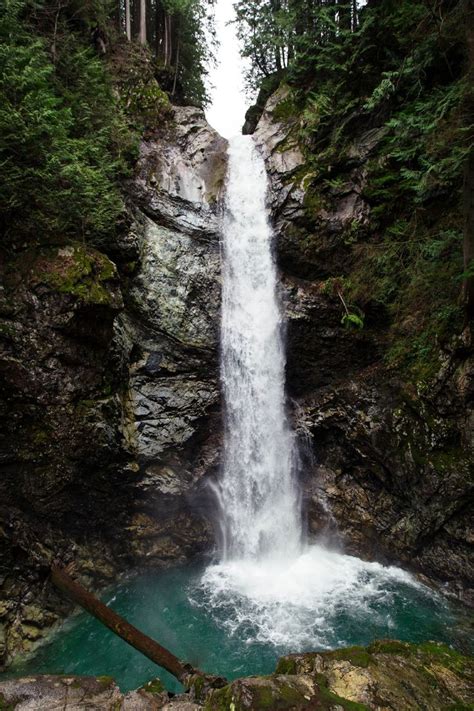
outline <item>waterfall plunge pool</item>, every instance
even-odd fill
[[[223,675],[230,679],[246,675],[272,673],[279,657],[289,652],[322,650],[358,644],[365,645],[376,639],[391,638],[415,642],[434,640],[451,644],[461,651],[469,651],[469,625],[467,612],[416,581],[402,570],[371,563],[313,546],[288,565],[281,561],[219,563],[210,567],[189,566],[145,574],[126,580],[102,598],[107,604],[180,657],[207,672]],[[68,621],[29,658],[16,665],[9,675],[20,676],[43,673],[62,673],[114,677],[124,691],[136,688],[158,675],[170,691],[179,691],[179,685],[170,675],[157,667],[86,613],[81,613]]]

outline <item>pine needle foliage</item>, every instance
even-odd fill
[[[467,109],[473,86],[468,77],[466,36],[467,0],[382,0],[359,3],[356,16],[353,3],[312,0],[297,0],[278,3],[279,11],[271,13],[272,0],[262,0],[254,6],[251,25],[245,3],[240,3],[244,52],[250,57],[265,50],[267,59],[254,60],[250,79],[258,82],[264,68],[273,72],[271,38],[267,30],[260,39],[255,9],[272,15],[274,37],[283,11],[291,19],[286,48],[285,80],[292,90],[286,102],[298,119],[296,138],[306,154],[308,217],[314,212],[311,206],[327,203],[336,187],[348,183],[358,160],[353,151],[354,144],[371,129],[380,136],[364,161],[363,197],[370,206],[369,224],[352,224],[344,239],[352,254],[347,274],[336,275],[343,278],[348,299],[370,314],[385,314],[384,326],[388,331],[388,363],[409,371],[417,379],[429,378],[439,366],[438,354],[464,326],[460,295],[463,277],[463,251],[462,194],[464,165],[474,146],[474,116]]]
[[[39,31],[32,22],[31,15],[45,12],[44,4],[33,9],[22,0],[7,0],[6,8],[0,19],[0,222],[5,243],[17,243],[23,240],[42,242],[74,237],[100,244],[114,232],[116,222],[123,209],[119,180],[128,170],[134,151],[134,137],[128,128],[121,112],[104,62],[81,34],[73,31],[62,20],[56,23],[54,37]]]

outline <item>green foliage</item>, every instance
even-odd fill
[[[440,0],[435,13],[425,0],[384,0],[359,7],[357,24],[335,10],[337,4],[308,0],[278,3],[279,11],[270,0],[256,4],[254,15],[265,12],[272,14],[272,32],[261,33],[245,3],[240,3],[244,52],[253,58],[253,77],[258,79],[266,65],[257,54],[264,52],[269,67],[282,12],[292,18],[290,35],[286,35],[289,50],[285,80],[291,88],[291,101],[299,118],[299,143],[306,156],[305,168],[307,176],[305,206],[308,220],[314,220],[320,205],[328,204],[353,181],[358,164],[364,172],[362,197],[370,208],[370,218],[344,225],[342,238],[351,255],[349,271],[344,277],[344,295],[351,304],[359,304],[367,315],[376,314],[378,325],[387,328],[387,362],[418,379],[429,379],[439,367],[439,350],[463,325],[460,297],[462,279],[467,275],[462,258],[462,191],[463,167],[474,144],[474,120],[468,107],[473,91],[467,73],[464,0]],[[360,328],[357,307],[351,306],[343,318],[344,326]],[[364,148],[364,136],[373,128],[378,136],[370,148]]]
[[[341,324],[348,328],[362,329],[364,326],[364,320],[360,316],[355,313],[349,313],[344,314],[341,320]]]
[[[171,105],[168,95],[161,88],[156,78],[157,68],[149,49],[135,42],[128,42],[124,40],[115,44],[108,63],[110,72],[118,94],[118,101],[129,126],[142,131],[151,128],[155,128],[171,117]]]
[[[212,6],[214,0],[162,0],[165,11],[172,16],[176,30],[177,53],[171,68],[173,76],[171,85],[179,85],[181,95],[185,102],[205,107],[209,102],[209,95],[205,80],[209,65],[213,61],[215,40]]]
[[[77,236],[100,243],[112,233],[123,206],[117,179],[127,171],[127,161],[132,149],[132,137],[123,120],[103,63],[80,37],[63,25],[57,28],[54,40],[54,57],[48,49],[48,41],[29,24],[23,0],[9,0],[0,21],[0,218],[5,237],[10,240],[25,236],[31,239]]]

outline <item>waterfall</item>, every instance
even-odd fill
[[[334,635],[342,619],[359,619],[364,630],[371,624],[386,625],[386,635],[390,634],[392,620],[383,613],[399,586],[414,587],[416,583],[409,574],[399,569],[361,560],[317,544],[303,543],[300,499],[296,479],[296,444],[285,413],[284,379],[285,361],[281,311],[278,296],[277,273],[272,251],[272,235],[265,204],[267,180],[264,162],[250,137],[240,136],[229,141],[229,165],[222,235],[222,262],[223,288],[221,342],[221,372],[225,417],[225,436],[222,469],[214,489],[218,502],[222,541],[220,559],[207,567],[190,598],[197,607],[205,607],[216,624],[224,627],[230,636],[239,635],[248,643],[270,644],[283,650],[321,649],[333,645],[343,646],[345,638]]]
[[[221,372],[225,411],[225,438],[222,475],[216,490],[219,499],[224,560],[274,557],[295,558],[300,548],[301,530],[299,497],[295,480],[295,441],[287,420],[284,394],[285,362],[281,311],[277,290],[277,274],[272,251],[272,233],[265,207],[267,180],[265,165],[250,136],[238,136],[230,140],[228,178],[222,234],[223,280],[221,346]]]

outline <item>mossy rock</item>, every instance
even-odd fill
[[[155,695],[159,695],[167,692],[166,691],[165,687],[159,678],[155,678],[144,685],[139,690],[150,694]]]
[[[366,668],[372,663],[374,662],[373,658],[370,653],[366,648],[359,646],[354,646],[352,647],[336,650],[328,654],[331,659],[348,661],[353,665],[357,667]]]
[[[41,250],[32,261],[28,259],[32,285],[43,285],[54,291],[64,294],[69,294],[86,303],[101,305],[118,306],[118,300],[117,295],[111,284],[117,277],[115,265],[104,254],[84,245],[75,243],[61,248],[52,248]]]
[[[319,695],[325,703],[336,703],[336,696],[342,709],[372,709],[380,707],[397,708],[416,711],[419,707],[418,700],[423,699],[424,707],[436,711],[443,711],[448,708],[473,709],[474,689],[474,661],[445,645],[437,642],[414,644],[387,639],[374,642],[367,647],[356,646],[327,652],[290,655],[279,660],[276,672],[291,675],[296,679],[304,677],[312,679],[319,689]]]
[[[108,688],[115,685],[115,681],[114,678],[108,675],[103,675],[96,677],[96,681],[101,684],[104,688]]]
[[[264,677],[252,677],[237,680],[222,689],[212,691],[205,704],[205,710],[210,711],[252,711],[257,710],[280,711],[316,708],[325,711],[334,711],[342,709],[346,711],[368,711],[366,706],[346,700],[329,690],[325,677],[319,679],[301,675],[275,675]]]

